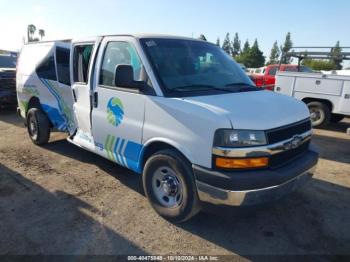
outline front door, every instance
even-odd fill
[[[77,132],[75,136],[73,141],[78,144],[90,150],[94,150],[94,144],[93,139],[91,133],[91,107],[92,109],[91,100],[91,85],[89,77],[90,62],[94,48],[93,43],[89,44],[85,43],[81,44],[77,43],[73,45],[72,50],[71,62],[72,66],[71,70],[72,82],[72,89],[74,100],[74,113],[77,124]]]
[[[96,76],[96,89],[94,90],[95,104],[92,113],[92,132],[96,147],[99,154],[121,165],[138,172],[140,171],[140,167],[139,158],[142,147],[141,143],[144,118],[145,96],[138,89],[118,87],[114,85],[115,69],[118,64],[127,64],[133,66],[134,74],[134,80],[142,80],[145,76],[143,66],[132,38],[124,37],[107,37],[102,41],[97,61],[95,74]]]

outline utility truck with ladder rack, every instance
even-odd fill
[[[331,122],[335,123],[340,121],[345,117],[350,115],[350,76],[346,75],[342,75],[302,72],[284,72],[278,71],[276,82],[275,92],[293,97],[304,102],[308,107],[310,111],[312,123],[313,127],[325,127]],[[316,51],[293,51],[282,55],[286,56],[298,58],[298,65],[300,68],[303,59],[332,59],[332,52],[326,51],[318,51],[324,49],[332,49],[329,47],[295,47],[294,50],[300,49],[305,50],[316,49]],[[342,52],[338,54],[341,60],[350,60],[350,52]],[[342,47],[343,50],[350,49],[346,47]]]

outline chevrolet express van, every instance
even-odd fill
[[[40,145],[48,142],[51,130],[59,130],[68,134],[68,141],[142,175],[144,190],[150,203],[157,213],[172,222],[184,222],[198,212],[203,202],[231,206],[254,205],[278,199],[303,185],[313,174],[319,157],[310,143],[312,134],[309,112],[305,104],[293,98],[256,88],[238,64],[220,48],[208,42],[182,37],[151,35],[116,35],[91,38],[69,42],[63,41],[46,42],[24,45],[19,58],[17,76],[17,90],[20,115],[26,120],[29,136],[34,143]]]

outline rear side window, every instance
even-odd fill
[[[74,82],[87,83],[88,81],[88,76],[89,66],[93,48],[93,45],[84,45],[80,46],[76,46],[74,49],[73,62],[73,78]]]
[[[50,80],[57,81],[54,56],[52,53],[51,55],[47,57],[37,66],[36,71],[36,72],[40,79],[41,78]]]
[[[57,73],[57,74],[59,82],[66,85],[70,85],[70,81],[69,62],[70,50],[65,48],[57,47],[56,50]]]

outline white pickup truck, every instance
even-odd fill
[[[275,91],[279,93],[291,96],[304,102],[309,108],[313,127],[322,127],[327,126],[331,122],[339,122],[346,116],[350,116],[350,76],[332,75],[327,75],[319,73],[287,72],[278,72],[277,74]]]
[[[69,42],[64,41],[46,42],[24,45],[19,58],[17,74],[17,91],[20,115],[25,119],[30,138],[36,144],[48,143],[51,130],[67,132],[69,142],[95,153],[142,175],[144,190],[152,206],[158,214],[174,222],[183,222],[200,211],[201,202],[232,206],[253,205],[277,199],[298,188],[312,176],[318,160],[318,154],[310,144],[312,132],[309,112],[305,104],[292,98],[256,88],[237,63],[222,50],[213,44],[189,38],[151,35],[117,35],[91,38]]]

